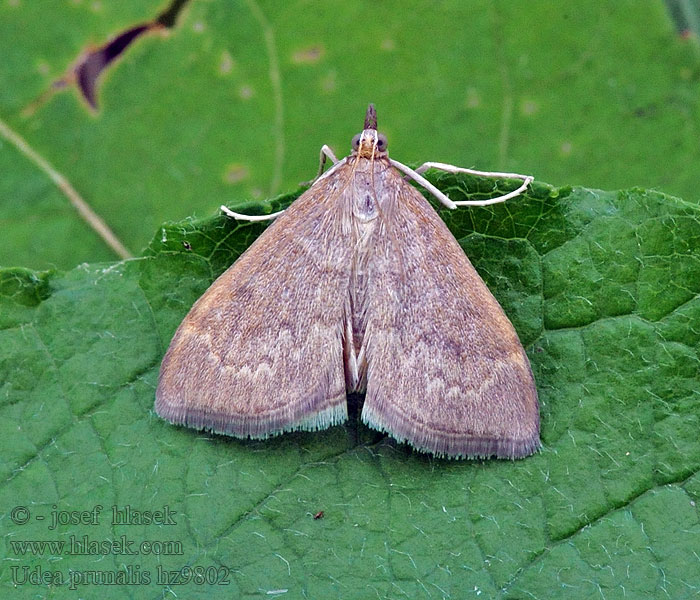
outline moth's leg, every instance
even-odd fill
[[[426,162],[415,170],[416,173],[420,174],[432,168],[444,171],[450,173],[465,173],[480,176],[499,178],[519,179],[523,181],[523,184],[515,190],[504,195],[486,200],[473,200],[453,201],[456,206],[484,206],[502,202],[519,195],[527,188],[534,178],[531,176],[513,173],[480,171],[437,162]]]
[[[333,151],[329,146],[324,144],[321,148],[320,153],[319,163],[319,167],[318,171],[316,175],[312,180],[307,182],[304,182],[300,185],[308,186],[312,185],[323,173],[326,161],[326,159],[330,159],[335,166],[339,161]]]
[[[284,210],[269,214],[270,215],[246,215],[232,211],[222,204],[219,209],[228,216],[234,218],[238,220],[249,221],[262,221],[271,220],[277,217],[282,214]]]
[[[335,166],[339,161],[330,147],[324,144],[320,151],[320,161],[319,172],[317,177],[321,175],[325,162],[326,158],[330,159]]]

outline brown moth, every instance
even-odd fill
[[[513,327],[447,227],[423,196],[396,169],[407,173],[452,209],[457,206],[419,174],[429,167],[524,179],[521,188],[496,199],[458,203],[483,205],[505,200],[523,191],[533,178],[516,174],[484,173],[431,162],[414,171],[388,157],[385,137],[377,133],[375,108],[370,104],[363,132],[354,138],[352,154],[339,162],[325,145],[318,178],[288,209],[272,216],[278,218],[199,299],[179,327],[162,362],[155,403],[155,412],[170,422],[243,438],[263,438],[293,430],[318,430],[347,421],[346,393],[365,391],[361,421],[421,451],[441,456],[519,458],[533,453],[540,446],[538,400],[529,362]],[[336,164],[321,175],[326,156]]]

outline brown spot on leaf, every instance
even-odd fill
[[[325,53],[324,47],[319,45],[316,45],[295,51],[292,56],[292,62],[299,64],[304,64],[315,63],[319,61]]]
[[[238,90],[238,94],[241,99],[246,100],[250,99],[254,94],[254,90],[251,86],[247,85],[242,85]]]
[[[241,182],[249,177],[249,171],[247,167],[243,165],[239,164],[230,164],[227,168],[225,176],[226,183],[235,184]]]
[[[235,61],[231,55],[227,50],[224,50],[221,55],[219,66],[219,74],[226,75],[232,72],[236,65]]]
[[[522,101],[521,106],[521,113],[526,116],[531,116],[535,114],[539,111],[540,105],[537,101],[531,99],[527,99]]]
[[[465,104],[466,108],[471,109],[475,109],[480,107],[481,103],[481,98],[479,92],[474,88],[472,87],[467,89]]]
[[[335,91],[337,86],[336,75],[337,75],[335,69],[326,75],[321,81],[321,88],[323,92],[329,93]]]

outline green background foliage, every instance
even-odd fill
[[[5,137],[0,141],[0,224],[3,234],[0,277],[0,594],[25,598],[162,598],[174,593],[186,598],[691,598],[700,595],[699,521],[700,215],[697,199],[699,65],[695,43],[677,37],[661,2],[586,2],[554,8],[550,2],[439,2],[429,10],[393,2],[305,3],[190,1],[173,29],[141,38],[101,79],[99,112],[92,114],[71,87],[36,102],[85,47],[158,14],[160,2],[66,2],[51,6],[19,1],[0,4],[0,118],[72,183],[134,252],[147,245],[141,257],[119,262],[76,215],[59,189]],[[265,227],[211,216],[222,202],[258,212],[284,207],[294,195],[268,200],[314,175],[320,144],[329,143],[342,155],[361,124],[367,101],[375,102],[394,157],[408,163],[437,160],[468,166],[529,172],[563,187],[535,183],[528,195],[500,206],[441,213],[518,330],[533,366],[541,401],[543,451],[522,461],[446,461],[420,455],[359,424],[253,442],[214,436],[165,424],[151,410],[159,365],[173,332],[195,300]],[[96,540],[177,541],[181,554],[21,555],[13,541],[69,541],[71,535]],[[62,573],[148,571],[152,582],[118,586],[48,584],[13,586],[11,567]],[[156,582],[156,571],[185,567],[230,568],[229,585],[163,585]],[[143,511],[173,510],[175,525],[112,525],[112,505]],[[437,174],[432,180],[455,200],[492,193],[488,181]],[[82,511],[104,506],[99,523],[50,527],[51,510]],[[30,522],[17,524],[16,506],[28,507]]]
[[[163,0],[71,1],[51,4],[6,0],[0,4],[0,118],[64,175],[134,254],[140,253],[162,221],[210,215],[221,205],[266,198],[292,190],[315,175],[319,146],[329,143],[340,156],[348,152],[350,138],[360,129],[367,102],[374,102],[393,157],[415,165],[431,159],[476,168],[530,173],[553,184],[615,189],[642,185],[695,201],[699,198],[696,165],[700,163],[700,68],[696,42],[679,38],[661,1],[587,1],[553,6],[550,1],[517,2],[443,0],[428,8],[418,1],[301,2],[190,0],[180,13],[174,27],[142,36],[100,77],[98,113],[90,112],[72,85],[49,93],[85,49],[98,46],[127,27],[154,19],[164,8]],[[74,210],[41,170],[0,136],[0,225],[4,234],[0,252],[0,265],[69,268],[83,261],[110,260],[115,256],[75,214]]]

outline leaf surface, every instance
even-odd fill
[[[272,597],[293,598],[631,598],[691,598],[700,590],[697,550],[700,532],[696,503],[700,492],[699,388],[700,300],[700,208],[677,198],[641,189],[613,192],[535,184],[529,195],[491,208],[443,211],[444,218],[515,325],[528,352],[540,393],[543,451],[521,461],[446,461],[415,453],[356,422],[322,432],[288,434],[266,441],[242,441],[171,426],[152,412],[159,363],[175,329],[195,300],[265,227],[216,217],[164,224],[143,257],[121,262],[82,265],[68,272],[0,271],[0,453],[1,457],[0,516],[4,561],[0,562],[0,587],[11,597],[74,597],[68,574],[80,579],[87,571],[149,573],[150,582],[100,586],[72,581],[81,598],[159,598],[173,590],[190,598]],[[47,549],[41,557],[12,545],[21,540],[67,541],[77,539],[175,542],[159,554],[68,555]],[[432,180],[455,200],[493,194],[493,182],[440,174]],[[215,580],[219,568],[230,569],[226,585],[198,583],[164,586],[159,575],[196,566]],[[172,511],[174,524],[112,524],[112,509]],[[12,567],[49,570],[64,575],[65,585],[13,585]],[[98,523],[65,524],[49,530],[52,510],[87,511],[103,506]],[[15,506],[26,507],[31,517],[25,525],[13,522]],[[257,208],[271,211],[288,204],[293,194]]]

